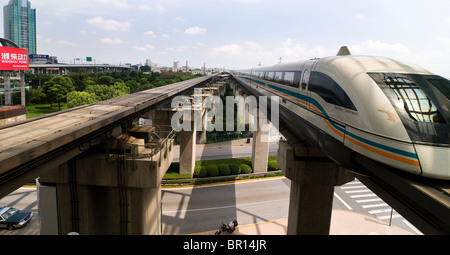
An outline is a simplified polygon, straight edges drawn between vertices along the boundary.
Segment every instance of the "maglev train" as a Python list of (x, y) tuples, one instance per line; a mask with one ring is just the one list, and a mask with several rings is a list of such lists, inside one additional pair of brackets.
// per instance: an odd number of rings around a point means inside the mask
[(450, 180), (450, 80), (434, 74), (420, 67), (383, 57), (351, 55), (347, 48), (343, 46), (337, 56), (280, 64), (268, 67), (258, 67), (238, 71), (233, 75), (247, 86), (263, 95), (279, 97), (280, 108), (291, 113), (292, 122), (299, 119), (336, 140), (340, 145), (364, 156), (395, 168), (415, 174), (431, 178)]

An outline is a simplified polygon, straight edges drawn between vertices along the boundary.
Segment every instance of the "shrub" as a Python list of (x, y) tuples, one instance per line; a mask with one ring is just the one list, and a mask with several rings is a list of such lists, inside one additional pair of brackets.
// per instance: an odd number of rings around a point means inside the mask
[(207, 171), (206, 167), (202, 166), (196, 166), (194, 169), (194, 177), (200, 178), (205, 177), (206, 177), (207, 173)]
[(280, 170), (280, 168), (276, 160), (274, 161), (268, 161), (268, 171), (275, 171)]
[(252, 173), (252, 169), (249, 165), (245, 164), (241, 164), (240, 166), (241, 170), (242, 175), (243, 174), (247, 174)]
[(231, 174), (234, 175), (236, 175), (240, 173), (240, 169), (241, 170), (239, 165), (235, 164), (230, 164), (229, 166)]
[(219, 172), (220, 175), (223, 176), (230, 175), (231, 172), (229, 166), (225, 164), (222, 164), (218, 166)]
[(219, 170), (217, 166), (215, 165), (211, 165), (206, 167), (207, 172), (207, 176), (212, 177), (218, 176), (219, 174)]

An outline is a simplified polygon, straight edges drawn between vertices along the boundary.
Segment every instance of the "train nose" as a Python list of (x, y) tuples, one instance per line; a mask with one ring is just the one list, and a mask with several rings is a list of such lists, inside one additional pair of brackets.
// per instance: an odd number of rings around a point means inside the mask
[(444, 179), (450, 180), (450, 147), (440, 147), (421, 145), (415, 144), (415, 148), (418, 155), (422, 170), (422, 175), (426, 177)]

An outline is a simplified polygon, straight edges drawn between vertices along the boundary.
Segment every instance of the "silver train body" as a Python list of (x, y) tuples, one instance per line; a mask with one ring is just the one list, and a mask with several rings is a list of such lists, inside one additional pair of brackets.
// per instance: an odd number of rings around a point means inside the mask
[(413, 65), (409, 65), (387, 58), (349, 55), (315, 59), (237, 71), (235, 75), (253, 89), (267, 96), (280, 96), (279, 106), (292, 112), (295, 116), (307, 121), (316, 128), (332, 137), (349, 149), (371, 159), (401, 170), (431, 178), (450, 180), (450, 84), (449, 80), (433, 74), (422, 68)]

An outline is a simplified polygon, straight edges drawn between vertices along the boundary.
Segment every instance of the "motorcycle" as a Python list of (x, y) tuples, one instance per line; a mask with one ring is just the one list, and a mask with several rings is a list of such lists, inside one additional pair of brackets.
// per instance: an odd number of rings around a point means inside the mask
[(232, 234), (235, 230), (235, 229), (238, 225), (238, 224), (237, 220), (233, 220), (233, 221), (228, 224), (228, 225), (224, 223), (223, 222), (219, 229), (219, 230), (215, 232), (215, 235), (219, 235)]

